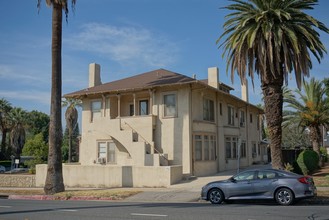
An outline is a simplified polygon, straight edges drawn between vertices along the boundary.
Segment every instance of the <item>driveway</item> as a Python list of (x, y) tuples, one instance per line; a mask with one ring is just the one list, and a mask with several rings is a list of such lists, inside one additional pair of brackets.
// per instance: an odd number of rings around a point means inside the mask
[[(237, 173), (237, 170), (231, 170), (227, 171), (220, 172), (211, 176), (198, 177), (192, 178), (188, 180), (184, 180), (167, 188), (143, 188), (143, 192), (127, 198), (126, 197), (125, 201), (130, 202), (195, 202), (199, 201), (201, 189), (204, 185), (210, 182), (215, 181), (228, 179), (228, 178)], [(253, 165), (243, 169), (249, 169), (262, 167), (267, 168), (271, 167), (271, 163), (266, 165)]]

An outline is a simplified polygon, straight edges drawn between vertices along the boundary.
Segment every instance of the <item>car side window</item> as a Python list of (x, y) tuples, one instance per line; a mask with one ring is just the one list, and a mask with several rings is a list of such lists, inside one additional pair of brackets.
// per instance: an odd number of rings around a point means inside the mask
[(267, 171), (259, 171), (257, 175), (257, 179), (272, 179), (276, 177), (276, 173), (275, 172)]
[(234, 177), (234, 179), (238, 181), (241, 180), (252, 180), (254, 177), (254, 171), (249, 171), (251, 172), (244, 172), (239, 174)]

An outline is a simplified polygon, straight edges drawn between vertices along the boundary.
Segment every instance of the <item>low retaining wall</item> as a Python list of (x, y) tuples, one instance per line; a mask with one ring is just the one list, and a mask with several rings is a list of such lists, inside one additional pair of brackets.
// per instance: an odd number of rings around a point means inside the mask
[[(63, 173), (64, 183), (66, 187), (94, 187), (98, 188), (111, 187), (167, 187), (182, 180), (182, 166), (161, 166), (157, 167), (153, 166), (124, 166), (102, 165), (75, 165), (63, 164)], [(36, 187), (43, 187), (45, 183), (47, 168), (46, 164), (36, 165)]]
[(9, 175), (5, 174), (1, 174), (0, 177), (0, 187), (20, 187), (24, 188), (29, 187), (35, 187), (36, 185), (36, 179), (35, 175), (23, 175), (13, 174)]

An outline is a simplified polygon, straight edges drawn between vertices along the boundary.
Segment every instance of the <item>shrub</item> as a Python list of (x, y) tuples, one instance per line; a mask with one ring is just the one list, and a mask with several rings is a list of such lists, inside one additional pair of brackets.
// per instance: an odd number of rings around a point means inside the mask
[(328, 153), (326, 148), (325, 147), (321, 147), (320, 149), (320, 153), (324, 160), (324, 162), (328, 162)]
[(297, 163), (303, 174), (306, 175), (311, 173), (317, 169), (318, 167), (319, 161), (319, 157), (317, 153), (315, 151), (311, 150), (303, 150), (299, 155), (297, 159)]

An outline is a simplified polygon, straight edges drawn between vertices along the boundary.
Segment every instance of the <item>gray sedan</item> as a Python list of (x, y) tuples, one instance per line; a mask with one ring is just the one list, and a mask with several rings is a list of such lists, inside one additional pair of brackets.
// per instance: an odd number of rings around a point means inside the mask
[(270, 169), (262, 169), (256, 170), (248, 170), (240, 173), (226, 180), (213, 182), (209, 183), (202, 188), (201, 194), (201, 198), (215, 204), (219, 204), (224, 201), (248, 199), (269, 199), (276, 200), (277, 203), (281, 205), (289, 205), (298, 199), (308, 198), (316, 196), (317, 191), (312, 178), (308, 176), (304, 176), (282, 170)]

